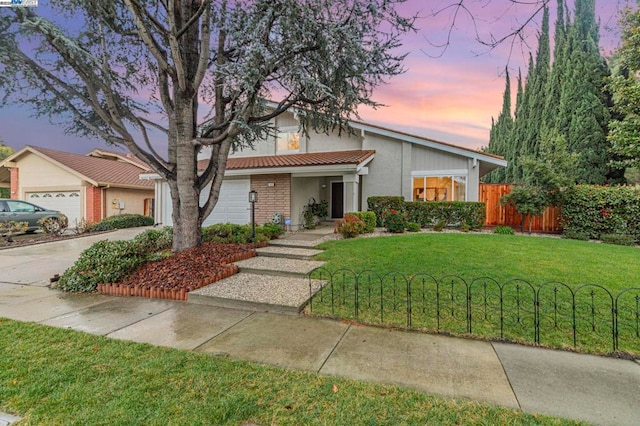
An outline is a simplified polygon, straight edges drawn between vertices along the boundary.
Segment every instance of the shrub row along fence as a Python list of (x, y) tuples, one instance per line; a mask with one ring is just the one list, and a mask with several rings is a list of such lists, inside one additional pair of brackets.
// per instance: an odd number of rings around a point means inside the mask
[(492, 339), (531, 343), (560, 348), (573, 348), (595, 353), (626, 352), (640, 355), (640, 288), (630, 288), (614, 294), (599, 284), (585, 284), (573, 288), (562, 282), (550, 282), (537, 286), (523, 279), (512, 279), (502, 283), (488, 277), (476, 278), (469, 282), (458, 276), (446, 276), (439, 279), (427, 274), (404, 275), (394, 271), (382, 275), (372, 271), (357, 272), (345, 269), (335, 271), (319, 268), (309, 274), (311, 290), (313, 280), (323, 280), (327, 284), (311, 298), (310, 308), (313, 315), (330, 316), (371, 324), (379, 324), (411, 329), (419, 329), (448, 334), (471, 335)]

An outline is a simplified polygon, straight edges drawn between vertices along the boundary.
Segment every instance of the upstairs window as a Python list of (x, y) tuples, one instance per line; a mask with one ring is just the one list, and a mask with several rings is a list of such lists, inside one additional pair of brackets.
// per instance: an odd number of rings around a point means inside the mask
[(276, 148), (277, 154), (298, 153), (300, 148), (300, 134), (296, 131), (279, 131), (276, 136)]

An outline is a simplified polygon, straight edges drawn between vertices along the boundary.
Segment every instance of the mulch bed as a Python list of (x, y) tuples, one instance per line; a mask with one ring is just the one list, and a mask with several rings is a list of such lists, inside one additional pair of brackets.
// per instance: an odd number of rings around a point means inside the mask
[(176, 300), (185, 300), (189, 292), (236, 274), (239, 270), (238, 266), (232, 263), (256, 256), (256, 248), (267, 244), (236, 244), (204, 243), (199, 247), (193, 248), (172, 255), (162, 260), (144, 264), (137, 269), (127, 278), (118, 283), (98, 284), (98, 291), (104, 294), (126, 296), (136, 296)]

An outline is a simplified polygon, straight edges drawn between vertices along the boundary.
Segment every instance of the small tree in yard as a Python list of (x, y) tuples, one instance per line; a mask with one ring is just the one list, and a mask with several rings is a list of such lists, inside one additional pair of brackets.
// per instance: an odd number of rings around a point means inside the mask
[(501, 204), (514, 204), (517, 212), (523, 216), (523, 229), (525, 219), (528, 215), (529, 234), (532, 230), (533, 217), (543, 214), (547, 206), (560, 204), (565, 194), (574, 186), (576, 175), (577, 154), (568, 152), (566, 140), (556, 131), (550, 131), (544, 130), (542, 135), (539, 158), (525, 157), (521, 161), (524, 171), (524, 182), (515, 186), (512, 192), (502, 197)]
[[(394, 8), (405, 0), (249, 0), (245, 1), (177, 0), (153, 0), (73, 1), (51, 0), (51, 17), (38, 16), (36, 8), (15, 7), (0, 12), (0, 69), (6, 78), (0, 78), (0, 104), (25, 103), (33, 107), (36, 115), (61, 119), (69, 132), (100, 138), (126, 148), (142, 159), (168, 182), (173, 202), (174, 252), (196, 246), (201, 242), (201, 224), (217, 203), (229, 152), (247, 147), (275, 132), (272, 119), (291, 108), (297, 109), (305, 133), (309, 128), (317, 131), (344, 130), (349, 119), (356, 117), (359, 105), (379, 106), (371, 97), (373, 89), (390, 77), (401, 73), (403, 55), (397, 53), (401, 34), (413, 29), (413, 20), (400, 16)], [(197, 160), (204, 147), (211, 147), (206, 170), (198, 171)], [(153, 133), (163, 133), (167, 148), (163, 154), (153, 140)], [(273, 99), (276, 104), (269, 106), (264, 99)]]

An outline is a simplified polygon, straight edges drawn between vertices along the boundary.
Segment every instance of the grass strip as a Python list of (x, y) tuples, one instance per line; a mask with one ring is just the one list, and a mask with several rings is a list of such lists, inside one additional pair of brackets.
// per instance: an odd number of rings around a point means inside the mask
[(30, 323), (23, 323), (0, 318), (0, 410), (23, 417), (22, 424), (164, 424), (262, 424), (292, 425), (337, 424), (526, 424), (573, 424), (577, 423), (474, 402), (445, 399), (395, 387), (371, 384), (323, 376), (311, 373), (291, 371), (204, 354), (123, 341)]

